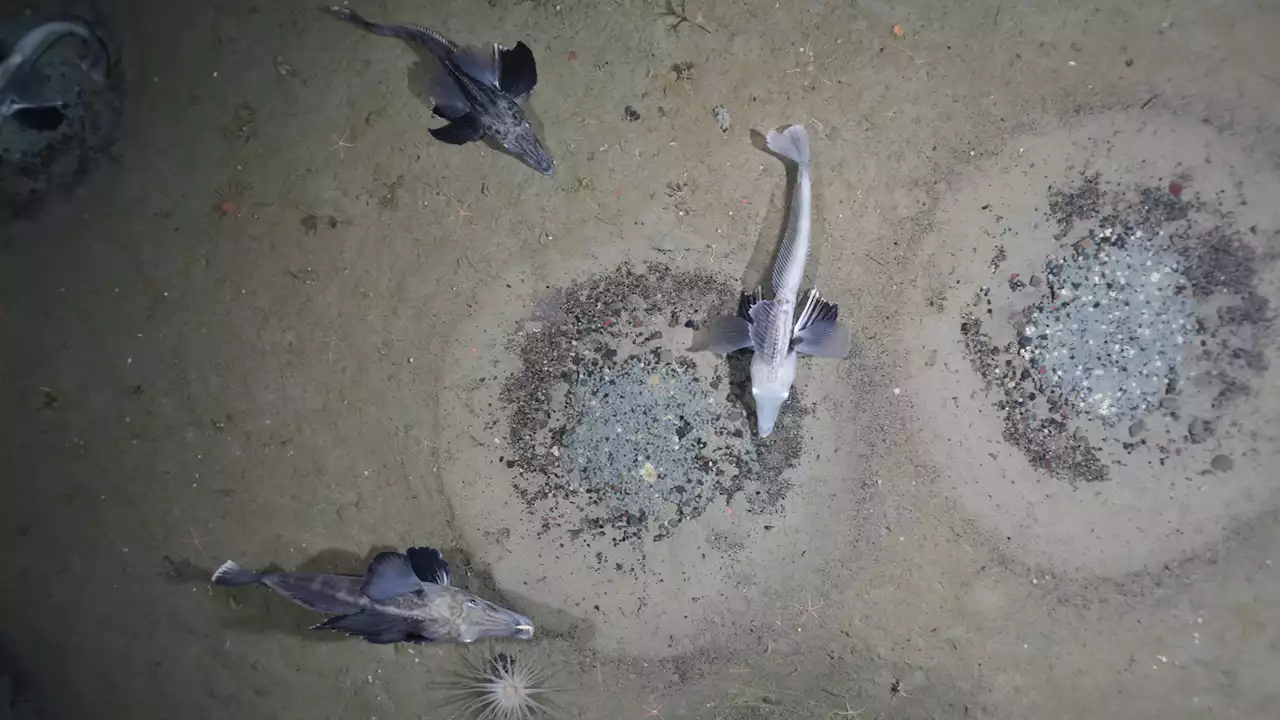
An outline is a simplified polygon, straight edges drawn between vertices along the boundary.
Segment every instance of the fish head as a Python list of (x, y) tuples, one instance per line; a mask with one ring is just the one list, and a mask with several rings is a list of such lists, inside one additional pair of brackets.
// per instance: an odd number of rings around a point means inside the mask
[(532, 126), (528, 120), (522, 117), (512, 132), (508, 133), (501, 143), (506, 150), (540, 173), (546, 176), (554, 176), (555, 168), (551, 156), (537, 136)]
[(466, 592), (454, 589), (457, 602), (455, 628), (458, 642), (470, 643), (480, 639), (497, 637), (502, 638), (532, 639), (534, 628), (532, 621), (526, 617)]
[(789, 397), (795, 379), (797, 358), (795, 352), (789, 352), (777, 365), (770, 363), (757, 353), (752, 362), (751, 371), (752, 395), (755, 403), (759, 436), (763, 438), (771, 434), (782, 406)]

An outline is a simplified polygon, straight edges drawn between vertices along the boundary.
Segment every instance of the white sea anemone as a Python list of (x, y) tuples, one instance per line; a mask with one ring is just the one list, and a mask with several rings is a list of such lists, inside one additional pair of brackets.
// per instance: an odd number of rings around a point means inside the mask
[(517, 655), (513, 652), (492, 652), (478, 657), (468, 657), (463, 678), (454, 686), (463, 712), (479, 720), (531, 720), (548, 715), (551, 711), (542, 696), (552, 690), (546, 684), (548, 672), (532, 654)]

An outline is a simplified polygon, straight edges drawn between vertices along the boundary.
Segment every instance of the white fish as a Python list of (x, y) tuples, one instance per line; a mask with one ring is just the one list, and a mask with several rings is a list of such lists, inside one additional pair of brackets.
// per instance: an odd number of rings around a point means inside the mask
[(782, 132), (770, 131), (767, 137), (767, 148), (797, 163), (797, 176), (785, 233), (772, 273), (773, 300), (762, 300), (759, 288), (754, 294), (742, 296), (737, 317), (716, 318), (710, 326), (709, 350), (725, 353), (751, 347), (754, 352), (750, 371), (759, 435), (764, 438), (772, 432), (782, 405), (788, 398), (795, 380), (798, 355), (841, 358), (849, 352), (848, 337), (838, 322), (838, 306), (821, 299), (816, 288), (810, 291), (797, 318), (798, 299), (810, 246), (812, 191), (808, 135), (802, 125), (792, 125)]

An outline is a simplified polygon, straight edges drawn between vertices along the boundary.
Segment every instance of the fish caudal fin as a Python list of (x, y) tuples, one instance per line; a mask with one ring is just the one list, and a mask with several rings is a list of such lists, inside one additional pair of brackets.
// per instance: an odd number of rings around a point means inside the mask
[(418, 633), (418, 624), (414, 620), (369, 609), (354, 613), (330, 618), (312, 629), (326, 629), (345, 633), (351, 636), (358, 636), (371, 643), (380, 644), (388, 644), (400, 642), (426, 642), (431, 640)]
[(211, 580), (214, 584), (231, 587), (250, 585), (260, 582), (261, 574), (244, 568), (234, 561), (228, 560), (221, 565), (214, 573)]
[(766, 143), (770, 150), (795, 162), (803, 169), (808, 169), (810, 165), (810, 159), (809, 138), (803, 125), (791, 125), (781, 132), (771, 131), (767, 134)]

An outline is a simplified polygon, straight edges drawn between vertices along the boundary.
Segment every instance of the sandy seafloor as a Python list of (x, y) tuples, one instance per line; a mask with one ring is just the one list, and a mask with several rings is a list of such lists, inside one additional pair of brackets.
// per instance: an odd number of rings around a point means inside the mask
[[(374, 19), (426, 24), (463, 43), (526, 41), (540, 62), (531, 108), (559, 169), (548, 179), (481, 145), (455, 148), (432, 141), (416, 56), (401, 43), (360, 33), (302, 2), (98, 2), (118, 56), (123, 105), (117, 140), (70, 191), (49, 193), (29, 216), (0, 225), (0, 644), (45, 718), (452, 718), (434, 684), (455, 672), (457, 647), (385, 648), (305, 629), (318, 618), (262, 591), (229, 593), (209, 586), (207, 572), (223, 560), (358, 572), (372, 551), (421, 543), (444, 548), (461, 583), (533, 616), (540, 630), (529, 648), (555, 668), (565, 718), (1268, 718), (1280, 707), (1280, 546), (1275, 335), (1260, 315), (1234, 350), (1208, 326), (1170, 401), (1133, 429), (1071, 416), (1052, 453), (1097, 448), (1107, 479), (1080, 483), (1015, 446), (998, 402), (1007, 386), (986, 386), (960, 332), (969, 311), (1002, 332), (1014, 326), (1014, 272), (1028, 278), (1078, 245), (1091, 216), (1067, 233), (1047, 217), (1051, 186), (1067, 191), (1096, 171), (1107, 189), (1162, 188), (1227, 236), (1253, 298), (1276, 304), (1280, 213), (1280, 6), (1270, 2), (822, 1), (688, 2), (691, 24), (669, 32), (661, 3), (638, 0), (371, 2), (355, 7)], [(855, 342), (847, 360), (802, 362), (782, 470), (662, 532), (616, 542), (615, 526), (574, 528), (570, 505), (520, 494), (538, 483), (513, 461), (511, 414), (500, 388), (520, 369), (519, 334), (549, 331), (564, 287), (655, 261), (733, 289), (758, 274), (758, 246), (777, 239), (787, 187), (782, 163), (761, 151), (752, 132), (803, 121), (814, 142), (814, 278), (840, 309)], [(712, 381), (727, 374), (723, 358), (686, 351), (705, 316), (670, 317), (662, 291), (634, 298), (621, 289), (629, 344), (661, 330), (651, 361)], [(745, 430), (750, 421), (720, 386), (707, 401)], [(1204, 276), (1203, 317), (1223, 320), (1215, 277)], [(3, 3), (9, 29), (33, 3)], [(683, 300), (730, 310), (733, 295)], [(1234, 377), (1227, 400), (1209, 380)], [(725, 133), (712, 115), (717, 105), (731, 113)]]

